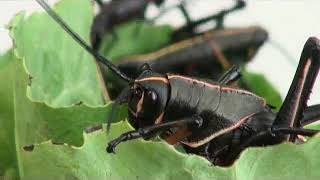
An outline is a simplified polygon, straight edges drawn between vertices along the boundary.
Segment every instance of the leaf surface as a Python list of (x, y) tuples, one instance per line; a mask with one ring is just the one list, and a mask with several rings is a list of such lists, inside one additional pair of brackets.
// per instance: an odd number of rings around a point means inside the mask
[[(23, 59), (26, 72), (29, 74), (31, 81), (30, 85), (27, 89), (27, 95), (32, 101), (39, 102), (43, 102), (52, 107), (68, 107), (77, 104), (81, 102), (86, 105), (93, 107), (102, 106), (106, 103), (107, 98), (103, 91), (104, 83), (99, 81), (100, 73), (97, 69), (95, 62), (91, 56), (65, 32), (47, 14), (42, 13), (35, 13), (27, 17), (25, 13), (21, 13), (12, 20), (10, 25), (11, 31), (11, 35), (14, 39), (15, 49), (19, 58)], [(89, 33), (89, 28), (92, 22), (93, 14), (92, 6), (88, 0), (66, 0), (58, 3), (54, 9), (70, 27), (84, 39), (88, 41)], [(74, 9), (75, 7), (76, 11), (69, 9)]]

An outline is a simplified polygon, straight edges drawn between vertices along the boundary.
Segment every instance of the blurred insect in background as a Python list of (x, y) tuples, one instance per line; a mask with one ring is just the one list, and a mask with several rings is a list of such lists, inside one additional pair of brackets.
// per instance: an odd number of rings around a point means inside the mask
[(191, 20), (191, 19), (188, 15), (187, 11), (181, 3), (181, 6), (182, 12), (186, 12), (186, 13), (185, 17), (189, 17), (187, 18), (186, 19), (186, 24), (176, 29), (172, 36), (173, 41), (178, 41), (196, 36), (200, 34), (204, 34), (206, 32), (197, 32), (197, 28), (202, 25), (212, 21), (215, 22), (215, 27), (212, 29), (216, 30), (220, 30), (225, 28), (224, 24), (224, 20), (226, 16), (234, 12), (245, 8), (246, 6), (246, 2), (242, 0), (235, 0), (235, 5), (229, 8), (220, 10), (218, 13), (215, 13), (211, 15), (209, 15), (203, 18), (195, 20)]
[[(114, 106), (126, 102), (128, 106), (129, 123), (137, 130), (126, 132), (108, 143), (107, 151), (110, 153), (114, 152), (116, 146), (123, 142), (139, 138), (149, 139), (158, 135), (171, 144), (181, 143), (185, 146), (188, 152), (204, 156), (214, 164), (224, 166), (232, 164), (244, 148), (255, 146), (263, 146), (277, 144), (286, 141), (296, 142), (297, 135), (312, 136), (319, 132), (318, 130), (304, 129), (303, 125), (315, 120), (303, 119), (303, 115), (306, 111), (308, 99), (320, 68), (320, 41), (315, 38), (309, 38), (304, 46), (298, 67), (292, 83), (284, 102), (278, 113), (273, 113), (264, 99), (250, 92), (228, 86), (228, 84), (240, 78), (238, 68), (234, 67), (225, 73), (218, 81), (214, 83), (179, 75), (157, 73), (151, 70), (148, 64), (143, 65), (141, 74), (135, 79), (130, 78), (109, 61), (95, 51), (82, 39), (68, 27), (58, 15), (42, 0), (36, 0), (56, 22), (98, 61), (106, 66), (121, 78), (128, 83), (127, 87), (122, 91), (115, 101)], [(109, 119), (107, 128), (109, 131), (112, 116)], [(313, 105), (313, 110), (319, 107)]]
[[(181, 40), (153, 53), (137, 56), (123, 58), (117, 61), (120, 70), (124, 72), (131, 78), (136, 78), (140, 72), (141, 64), (148, 63), (155, 72), (164, 73), (173, 73), (210, 79), (215, 79), (222, 75), (222, 72), (227, 70), (233, 65), (243, 65), (249, 62), (267, 39), (268, 35), (265, 29), (258, 27), (234, 28), (223, 28), (223, 20), (226, 15), (237, 10), (245, 7), (245, 1), (237, 0), (235, 5), (228, 9), (224, 9), (217, 13), (208, 17), (195, 21), (191, 20), (187, 11), (184, 7), (186, 1), (182, 1), (178, 6), (186, 19), (186, 25), (174, 32), (172, 38), (173, 42), (179, 38)], [(112, 99), (116, 97), (126, 85), (124, 83), (117, 81), (113, 78), (110, 79), (110, 74), (105, 69), (103, 72), (109, 94)], [(212, 20), (218, 21), (219, 26), (200, 33), (195, 32), (197, 26)], [(241, 86), (247, 88), (243, 82)], [(97, 24), (93, 23), (93, 27)]]
[[(117, 64), (120, 70), (132, 78), (137, 78), (141, 72), (140, 71), (141, 66), (147, 62), (153, 71), (160, 73), (172, 73), (210, 79), (217, 79), (221, 76), (223, 72), (235, 65), (241, 66), (246, 64), (252, 60), (254, 56), (267, 39), (268, 35), (267, 31), (260, 27), (252, 26), (253, 27), (241, 28), (231, 28), (220, 30), (209, 31), (201, 35), (170, 45), (150, 54), (127, 57), (117, 61)], [(107, 82), (112, 82), (112, 86), (107, 84), (110, 97), (115, 98), (126, 85), (110, 80), (110, 74), (105, 70), (103, 70), (105, 78)]]
[[(222, 28), (224, 18), (227, 14), (232, 12), (245, 6), (245, 2), (241, 0), (237, 0), (237, 4), (236, 6), (226, 10), (223, 10), (217, 14), (193, 22), (190, 17), (185, 7), (186, 0), (180, 1), (179, 5), (166, 9), (159, 13), (159, 15), (154, 18), (150, 20), (146, 20), (145, 16), (145, 12), (148, 4), (153, 3), (158, 7), (164, 3), (164, 0), (112, 0), (106, 3), (99, 0), (95, 0), (100, 6), (100, 10), (99, 14), (95, 17), (93, 23), (91, 27), (91, 44), (93, 49), (98, 50), (101, 44), (101, 42), (104, 36), (109, 33), (113, 36), (111, 36), (113, 41), (117, 40), (117, 35), (114, 31), (114, 27), (120, 24), (134, 20), (139, 20), (149, 22), (154, 22), (158, 18), (162, 16), (166, 12), (174, 8), (178, 8), (181, 12), (186, 20), (186, 25), (177, 30), (172, 37), (176, 40), (181, 39), (183, 35), (185, 39), (187, 32), (189, 37), (194, 33), (194, 29), (199, 25), (207, 22), (213, 20), (217, 20), (217, 28)], [(138, 27), (135, 34), (139, 33), (140, 29)]]
[(152, 2), (159, 6), (163, 3), (164, 0), (112, 0), (106, 3), (102, 3), (102, 1), (97, 0), (97, 2), (100, 6), (100, 11), (98, 15), (94, 19), (93, 24), (91, 28), (91, 42), (93, 49), (97, 50), (100, 46), (103, 36), (107, 33), (111, 33), (113, 39), (117, 38), (117, 37), (113, 30), (114, 26), (127, 22), (134, 19), (145, 20), (145, 11), (148, 4)]

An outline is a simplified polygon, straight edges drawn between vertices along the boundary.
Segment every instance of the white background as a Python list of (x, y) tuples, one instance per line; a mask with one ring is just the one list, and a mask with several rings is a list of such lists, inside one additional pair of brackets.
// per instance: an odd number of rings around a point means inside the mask
[[(286, 49), (289, 53), (291, 57), (289, 60), (269, 43), (262, 48), (254, 60), (249, 66), (250, 69), (265, 74), (268, 78), (280, 92), (284, 98), (293, 78), (300, 55), (303, 46), (308, 37), (313, 36), (320, 38), (320, 0), (247, 0), (248, 6), (243, 10), (234, 13), (226, 18), (226, 26), (239, 26), (260, 25), (268, 30), (270, 35), (270, 39), (275, 41)], [(7, 31), (5, 30), (5, 26), (14, 14), (21, 10), (26, 10), (30, 12), (41, 8), (32, 0), (0, 0), (0, 52), (3, 52), (11, 47), (12, 43)], [(194, 19), (202, 17), (215, 12), (223, 7), (229, 7), (233, 5), (233, 0), (188, 0), (187, 8)], [(184, 23), (183, 19), (179, 12), (171, 11), (161, 18), (158, 23), (169, 23), (175, 26), (178, 26)], [(315, 104), (320, 103), (320, 77), (319, 75), (308, 104)], [(154, 6), (148, 9), (148, 15), (153, 17), (157, 12)], [(166, 6), (178, 2), (175, 0), (167, 0)], [(48, 0), (51, 3), (57, 0)]]

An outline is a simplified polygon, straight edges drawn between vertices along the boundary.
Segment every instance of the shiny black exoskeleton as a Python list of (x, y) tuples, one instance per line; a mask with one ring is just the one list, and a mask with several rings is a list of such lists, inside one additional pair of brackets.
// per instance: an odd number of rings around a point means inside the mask
[[(153, 136), (158, 134), (170, 144), (183, 144), (188, 152), (202, 155), (215, 164), (224, 166), (229, 165), (236, 159), (243, 149), (250, 146), (261, 146), (277, 144), (288, 139), (290, 134), (294, 136), (290, 137), (294, 139), (295, 135), (312, 135), (319, 131), (303, 129), (301, 122), (304, 122), (302, 114), (307, 113), (306, 108), (306, 102), (320, 66), (320, 44), (318, 40), (314, 38), (310, 38), (305, 45), (296, 75), (287, 97), (283, 105), (277, 114), (273, 113), (267, 105), (264, 99), (244, 90), (232, 88), (227, 86), (228, 83), (236, 79), (234, 75), (237, 71), (232, 69), (223, 76), (217, 83), (200, 80), (183, 76), (167, 74), (163, 75), (155, 73), (150, 70), (145, 70), (138, 78), (134, 80), (130, 86), (130, 90), (124, 93), (130, 96), (120, 96), (116, 101), (128, 102), (129, 116), (129, 121), (138, 130), (129, 132), (110, 142), (107, 148), (108, 152), (114, 152), (114, 148), (121, 142), (141, 137), (148, 139)], [(135, 93), (138, 87), (138, 93)], [(147, 94), (153, 94), (151, 97)]]
[[(230, 165), (245, 148), (252, 146), (262, 146), (276, 144), (287, 140), (295, 141), (297, 135), (312, 136), (320, 131), (304, 129), (302, 124), (306, 124), (310, 120), (303, 119), (303, 114), (307, 112), (307, 102), (320, 67), (320, 41), (315, 38), (309, 38), (304, 47), (298, 68), (286, 98), (278, 113), (273, 115), (263, 98), (244, 90), (228, 87), (229, 83), (239, 78), (239, 72), (237, 68), (233, 68), (228, 71), (216, 82), (210, 82), (179, 75), (159, 74), (152, 71), (148, 65), (143, 65), (141, 74), (138, 78), (133, 79), (125, 75), (115, 66), (91, 48), (61, 20), (55, 12), (42, 0), (37, 0), (53, 19), (57, 21), (78, 43), (95, 57), (97, 61), (107, 66), (122, 79), (128, 82), (128, 87), (124, 89), (116, 99), (115, 104), (127, 103), (130, 122), (136, 130), (127, 132), (108, 143), (107, 152), (114, 152), (116, 146), (122, 142), (138, 138), (147, 139), (159, 135), (170, 144), (180, 143), (185, 145), (189, 152), (205, 156), (215, 164), (220, 165)], [(111, 122), (109, 118), (108, 128)]]

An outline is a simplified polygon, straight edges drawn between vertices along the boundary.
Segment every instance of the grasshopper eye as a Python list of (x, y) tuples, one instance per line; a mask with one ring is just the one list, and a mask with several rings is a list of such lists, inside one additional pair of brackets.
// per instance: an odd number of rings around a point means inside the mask
[(144, 63), (140, 68), (140, 72), (151, 71), (152, 70), (151, 67), (148, 63)]
[(148, 94), (149, 99), (154, 103), (156, 102), (158, 98), (157, 94), (153, 91), (148, 91), (147, 96)]
[(141, 98), (142, 96), (143, 90), (141, 88), (138, 88), (134, 89), (134, 96), (138, 98)]

